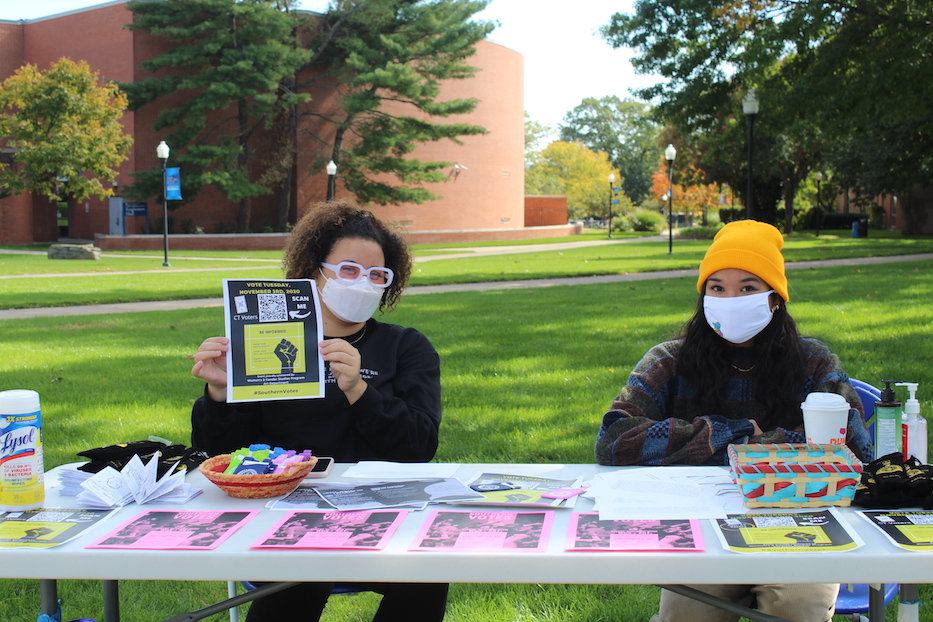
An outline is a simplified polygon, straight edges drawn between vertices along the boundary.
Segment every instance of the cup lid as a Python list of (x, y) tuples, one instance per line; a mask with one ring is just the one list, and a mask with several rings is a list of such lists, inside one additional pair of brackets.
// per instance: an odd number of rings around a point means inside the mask
[(815, 392), (807, 395), (806, 399), (800, 406), (813, 409), (834, 410), (841, 408), (849, 409), (849, 402), (841, 395), (836, 393), (820, 392)]

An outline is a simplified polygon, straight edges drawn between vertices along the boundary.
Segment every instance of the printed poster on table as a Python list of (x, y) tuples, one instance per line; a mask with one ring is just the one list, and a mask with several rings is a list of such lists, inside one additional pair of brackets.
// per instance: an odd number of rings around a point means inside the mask
[(576, 496), (581, 490), (582, 479), (559, 479), (526, 475), (499, 473), (482, 473), (471, 482), (470, 487), (483, 495), (484, 499), (468, 502), (471, 504), (534, 507), (572, 507), (576, 500)]
[(27, 548), (51, 548), (72, 540), (111, 514), (113, 510), (44, 508), (28, 510), (0, 512), (0, 548), (22, 547)]
[(251, 548), (332, 549), (359, 549), (376, 550), (384, 548), (407, 514), (407, 510), (382, 510), (378, 511), (325, 512), (317, 511), (291, 511), (257, 542)]
[(916, 510), (875, 510), (858, 512), (868, 521), (877, 528), (881, 530), (891, 542), (907, 550), (918, 551), (933, 551), (933, 512)]
[[(430, 503), (447, 503), (482, 498), (480, 494), (473, 491), (455, 478), (433, 479), (384, 482), (346, 483), (311, 483), (302, 485), (313, 490), (336, 510), (346, 511), (408, 506), (423, 508)], [(289, 502), (292, 495), (287, 495), (282, 501)]]
[(230, 339), (230, 350), (227, 357), (227, 402), (321, 398), (324, 394), (324, 363), (317, 346), (323, 334), (320, 306), (316, 285), (310, 279), (278, 280), (223, 279), (226, 336)]
[(85, 548), (181, 550), (209, 550), (214, 549), (254, 516), (259, 514), (259, 510), (245, 511), (200, 511), (148, 510), (131, 519), (115, 530)]
[(546, 550), (553, 517), (553, 511), (527, 511), (519, 512), (497, 511), (461, 511), (439, 510), (433, 512), (422, 527), (411, 550), (416, 551), (448, 550), (469, 552), (486, 551), (498, 551), (533, 552)]
[(713, 523), (721, 543), (726, 550), (742, 553), (773, 552), (814, 552), (830, 550), (837, 551), (855, 550), (864, 544), (858, 535), (850, 529), (834, 507), (822, 511), (729, 515), (724, 519), (715, 519)]
[(567, 541), (567, 551), (705, 551), (701, 527), (697, 519), (619, 520), (600, 520), (598, 513), (574, 513), (571, 518)]

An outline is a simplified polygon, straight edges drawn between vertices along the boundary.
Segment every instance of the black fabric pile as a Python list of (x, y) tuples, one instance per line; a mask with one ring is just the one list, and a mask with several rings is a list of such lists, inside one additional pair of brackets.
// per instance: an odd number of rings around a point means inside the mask
[(78, 456), (87, 458), (91, 461), (82, 465), (77, 469), (91, 473), (96, 473), (109, 466), (121, 471), (134, 455), (138, 455), (143, 463), (147, 463), (157, 452), (161, 452), (157, 469), (157, 477), (162, 477), (165, 473), (183, 468), (190, 470), (195, 468), (209, 457), (206, 453), (195, 448), (188, 448), (180, 444), (170, 445), (158, 441), (147, 440), (118, 444), (86, 450), (78, 453)]
[(863, 469), (861, 480), (856, 489), (853, 503), (861, 507), (871, 509), (921, 508), (928, 510), (933, 509), (933, 466), (921, 464), (914, 456), (905, 461), (901, 453), (893, 453), (874, 460)]

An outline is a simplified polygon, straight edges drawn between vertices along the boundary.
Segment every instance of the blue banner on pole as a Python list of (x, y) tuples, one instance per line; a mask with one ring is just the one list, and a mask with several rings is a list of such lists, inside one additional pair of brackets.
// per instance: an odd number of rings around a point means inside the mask
[(180, 181), (180, 169), (176, 167), (177, 168), (165, 168), (165, 180), (166, 200), (182, 200)]

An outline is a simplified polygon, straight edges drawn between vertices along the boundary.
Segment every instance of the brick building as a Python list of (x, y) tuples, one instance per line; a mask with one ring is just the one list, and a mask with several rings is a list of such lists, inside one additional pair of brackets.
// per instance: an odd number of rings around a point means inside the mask
[[(462, 146), (446, 140), (420, 147), (412, 157), (453, 162), (447, 181), (427, 188), (443, 198), (420, 205), (367, 206), (382, 219), (393, 223), (414, 241), (421, 242), (433, 239), (489, 239), (570, 233), (568, 227), (525, 228), (523, 56), (489, 40), (478, 43), (477, 52), (468, 62), (479, 69), (474, 78), (448, 82), (442, 86), (441, 99), (472, 97), (481, 100), (474, 112), (451, 120), (479, 125), (489, 130), (485, 136), (464, 137)], [(0, 79), (4, 79), (28, 62), (43, 70), (62, 57), (85, 61), (105, 79), (131, 83), (146, 76), (139, 64), (163, 52), (164, 42), (124, 27), (133, 18), (122, 0), (38, 19), (13, 22), (0, 20)], [(92, 239), (99, 235), (132, 236), (146, 232), (144, 216), (125, 217), (120, 188), (130, 181), (133, 171), (160, 166), (154, 149), (162, 138), (151, 131), (159, 109), (172, 103), (160, 100), (135, 112), (127, 112), (122, 121), (128, 134), (135, 138), (127, 159), (119, 168), (114, 197), (53, 204), (45, 197), (26, 194), (0, 200), (0, 244), (24, 244), (48, 242), (63, 238)], [(211, 188), (203, 188), (195, 200), (170, 212), (175, 224), (171, 234), (198, 227), (209, 233), (227, 229), (236, 221), (237, 206)], [(309, 205), (326, 197), (327, 176), (323, 168), (308, 170), (319, 158), (320, 143), (299, 141), (289, 221), (294, 222)], [(251, 229), (256, 232), (275, 221), (274, 194), (253, 199)], [(310, 106), (321, 111), (334, 104), (330, 89), (312, 89)], [(147, 199), (150, 218), (162, 218), (158, 196)], [(298, 129), (308, 129), (327, 138), (327, 126)], [(184, 248), (183, 243), (172, 234), (173, 248)], [(155, 247), (143, 240), (133, 244), (137, 247)], [(342, 194), (338, 169), (337, 196)], [(180, 171), (184, 194), (184, 170)]]

